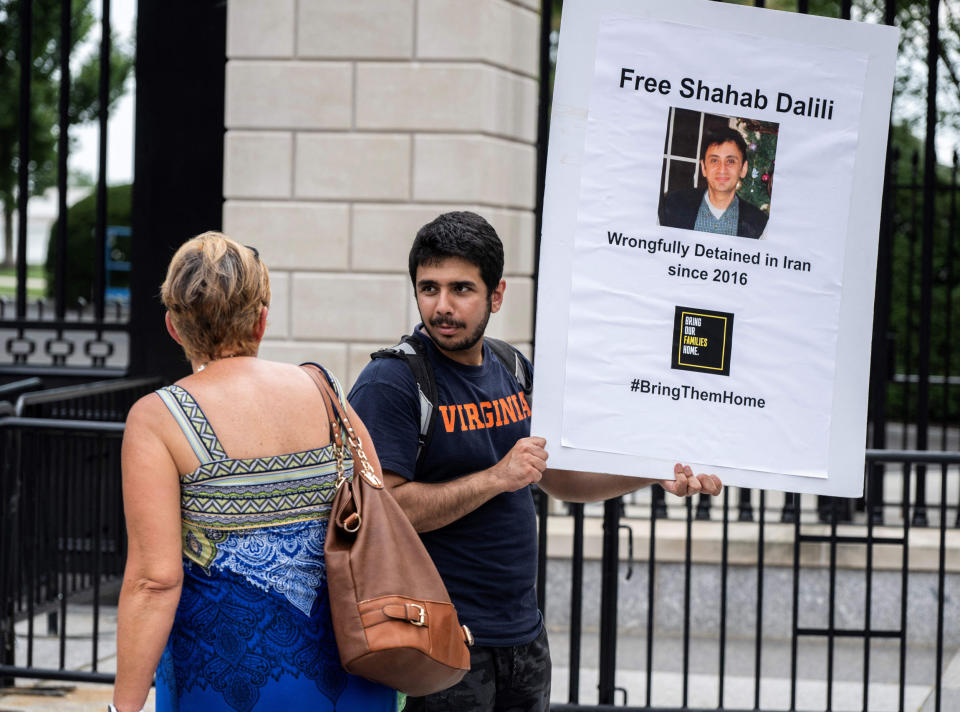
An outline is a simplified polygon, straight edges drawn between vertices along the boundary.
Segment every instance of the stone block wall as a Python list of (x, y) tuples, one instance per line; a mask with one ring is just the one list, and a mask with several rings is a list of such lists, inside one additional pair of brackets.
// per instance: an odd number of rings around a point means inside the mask
[(370, 352), (408, 332), (419, 319), (406, 266), (407, 253), (416, 230), (444, 210), (471, 209), (487, 217), (505, 242), (507, 289), (503, 310), (490, 321), (489, 334), (510, 340), (529, 353), (533, 324), (534, 221), (540, 0), (243, 0), (228, 0), (224, 232), (244, 243), (256, 246), (271, 270), (273, 297), (262, 356), (284, 361), (320, 360), (349, 384), (368, 360)]

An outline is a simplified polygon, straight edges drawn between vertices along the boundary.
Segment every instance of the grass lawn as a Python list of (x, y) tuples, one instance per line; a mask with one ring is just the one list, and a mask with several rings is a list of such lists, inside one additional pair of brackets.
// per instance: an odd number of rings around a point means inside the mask
[[(28, 280), (27, 293), (28, 299), (32, 299), (44, 297), (46, 292), (45, 283), (44, 269), (42, 265), (27, 265), (27, 276)], [(0, 267), (0, 296), (16, 296), (16, 268), (12, 267), (8, 268)], [(44, 285), (37, 285), (35, 280), (42, 280)]]

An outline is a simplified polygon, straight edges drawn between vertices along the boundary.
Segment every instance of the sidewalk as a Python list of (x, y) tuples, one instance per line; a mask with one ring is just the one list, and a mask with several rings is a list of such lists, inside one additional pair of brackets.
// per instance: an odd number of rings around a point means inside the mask
[[(27, 680), (19, 680), (18, 688), (11, 689), (0, 689), (0, 712), (103, 712), (112, 699), (112, 687), (107, 685), (84, 683), (40, 682), (33, 684)], [(154, 698), (152, 690), (146, 706), (147, 712), (154, 712)]]

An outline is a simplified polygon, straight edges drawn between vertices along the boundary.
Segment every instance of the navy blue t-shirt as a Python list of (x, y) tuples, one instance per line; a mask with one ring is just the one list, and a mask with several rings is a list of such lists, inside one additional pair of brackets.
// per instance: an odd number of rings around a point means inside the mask
[[(503, 458), (519, 439), (530, 434), (530, 407), (516, 380), (485, 343), (481, 366), (466, 366), (445, 357), (418, 328), (415, 333), (423, 340), (437, 380), (438, 406), (430, 444), (419, 469), (415, 472), (420, 413), (416, 382), (403, 359), (386, 358), (372, 360), (363, 370), (347, 398), (369, 431), (383, 469), (418, 482), (442, 482), (489, 468)], [(536, 516), (529, 486), (512, 493), (501, 493), (454, 523), (420, 535), (446, 585), (462, 622), (470, 627), (478, 644), (498, 646), (519, 645), (533, 640), (540, 631), (541, 619), (537, 606), (535, 588), (537, 563)]]

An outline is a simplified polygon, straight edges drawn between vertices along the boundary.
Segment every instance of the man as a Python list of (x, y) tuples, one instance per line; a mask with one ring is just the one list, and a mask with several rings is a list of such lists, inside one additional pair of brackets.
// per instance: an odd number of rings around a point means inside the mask
[[(501, 309), (506, 285), (502, 278), (503, 248), (497, 233), (481, 216), (466, 211), (442, 214), (418, 232), (410, 253), (409, 269), (422, 322), (414, 332), (422, 341), (437, 381), (438, 411), (429, 445), (418, 463), (418, 440), (421, 416), (416, 380), (402, 359), (379, 358), (366, 365), (348, 398), (370, 432), (390, 490), (421, 535), (455, 603), (461, 622), (470, 627), (477, 643), (471, 648), (471, 670), (457, 686), (424, 698), (409, 698), (407, 711), (485, 712), (499, 710), (547, 711), (550, 686), (550, 656), (535, 593), (537, 555), (535, 510), (529, 485), (535, 483), (552, 495), (572, 502), (617, 496), (657, 481), (547, 469), (546, 440), (530, 436), (530, 407), (516, 378), (493, 353), (483, 337), (489, 316)], [(713, 475), (693, 476), (689, 468), (676, 466), (676, 480), (661, 483), (666, 490), (682, 496), (700, 492), (719, 493), (721, 482)]]
[(701, 152), (700, 168), (706, 183), (706, 188), (686, 189), (672, 191), (661, 197), (659, 223), (665, 226), (753, 238), (762, 237), (769, 216), (736, 194), (739, 181), (746, 177), (749, 166), (745, 141), (739, 132), (729, 127), (705, 135)]

